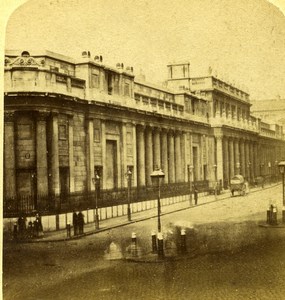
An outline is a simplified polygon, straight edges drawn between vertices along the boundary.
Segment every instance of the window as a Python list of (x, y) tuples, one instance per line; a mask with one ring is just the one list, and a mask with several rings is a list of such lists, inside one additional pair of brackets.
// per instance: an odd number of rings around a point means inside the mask
[(30, 124), (18, 124), (17, 128), (18, 134), (18, 139), (25, 140), (32, 139), (32, 125)]
[(66, 140), (67, 138), (67, 126), (65, 125), (59, 125), (59, 140)]
[(99, 128), (94, 128), (94, 141), (96, 142), (100, 142), (100, 132)]
[(91, 76), (91, 88), (99, 88), (99, 74), (92, 73)]
[(113, 81), (112, 74), (110, 72), (106, 72), (105, 77), (106, 75), (107, 88), (108, 94), (110, 94), (111, 95), (113, 91)]
[(124, 88), (124, 95), (126, 96), (130, 96), (130, 84), (129, 83), (125, 83)]
[(114, 94), (119, 94), (119, 76), (115, 76), (114, 79)]

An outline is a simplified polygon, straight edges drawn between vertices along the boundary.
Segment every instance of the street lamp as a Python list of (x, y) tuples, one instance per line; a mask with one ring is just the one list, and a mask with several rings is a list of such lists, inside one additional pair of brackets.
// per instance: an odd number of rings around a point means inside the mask
[(215, 165), (217, 164), (213, 165), (215, 178), (214, 188), (215, 200), (217, 197), (217, 165)]
[(194, 167), (192, 165), (188, 165), (188, 173), (189, 185), (190, 199), (189, 197), (190, 205), (191, 207), (192, 205), (192, 172)]
[(280, 173), (282, 174), (282, 179), (283, 195), (283, 206), (285, 206), (285, 195), (284, 182), (285, 166), (285, 161), (281, 161), (278, 165)]
[(278, 182), (278, 162), (276, 159), (275, 164), (275, 181)]
[(151, 176), (152, 184), (156, 187), (158, 188), (158, 202), (157, 206), (158, 210), (158, 232), (161, 232), (161, 226), (160, 215), (161, 211), (160, 198), (160, 189), (161, 181), (165, 176), (165, 175), (161, 169), (158, 168), (152, 172), (150, 176)]
[(127, 172), (128, 188), (128, 204), (127, 211), (128, 217), (128, 221), (131, 221), (131, 213), (130, 202), (131, 190), (132, 174), (131, 170), (129, 168)]
[(161, 181), (164, 177), (165, 175), (161, 169), (158, 168), (155, 170), (150, 174), (153, 185), (158, 188), (158, 201), (157, 205), (158, 215), (158, 236), (157, 234), (158, 242), (158, 246), (157, 248), (158, 252), (158, 256), (159, 258), (163, 258), (164, 257), (163, 244), (163, 237), (161, 231), (161, 223), (160, 216), (161, 212), (160, 197), (160, 189)]
[(97, 173), (95, 176), (95, 178), (92, 178), (92, 181), (95, 187), (95, 227), (98, 231), (99, 227), (99, 223), (98, 206), (98, 200), (100, 192), (100, 178)]

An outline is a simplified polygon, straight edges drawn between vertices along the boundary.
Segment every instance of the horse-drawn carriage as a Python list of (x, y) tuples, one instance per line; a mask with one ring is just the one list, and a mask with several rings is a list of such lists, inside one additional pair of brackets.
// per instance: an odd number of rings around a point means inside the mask
[(232, 196), (234, 196), (234, 193), (235, 191), (239, 193), (239, 195), (245, 195), (246, 193), (247, 188), (247, 184), (242, 175), (235, 175), (230, 181), (230, 188)]

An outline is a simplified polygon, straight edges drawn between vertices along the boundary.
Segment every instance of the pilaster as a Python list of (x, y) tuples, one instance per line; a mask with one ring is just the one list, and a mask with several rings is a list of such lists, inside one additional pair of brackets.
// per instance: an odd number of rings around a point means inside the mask
[[(37, 194), (39, 195), (38, 200), (48, 195), (48, 165), (47, 152), (48, 154), (47, 147), (47, 119), (49, 115), (49, 112), (39, 112), (36, 116), (37, 123), (36, 124), (36, 139), (37, 171)], [(37, 204), (40, 205), (40, 203)]]
[(4, 189), (5, 197), (10, 198), (14, 198), (16, 195), (16, 186), (15, 163), (15, 135), (14, 112), (5, 112), (4, 115), (4, 171)]

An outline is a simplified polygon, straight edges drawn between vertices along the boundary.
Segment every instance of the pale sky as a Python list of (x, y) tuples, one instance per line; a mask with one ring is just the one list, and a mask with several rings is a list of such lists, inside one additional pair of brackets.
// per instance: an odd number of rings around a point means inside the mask
[[(206, 75), (209, 66), (218, 73), (218, 76), (241, 87), (246, 86), (253, 99), (275, 98), (279, 95), (285, 99), (285, 0), (270, 0), (277, 8), (265, 0), (123, 0), (32, 0), (28, 1), (14, 0), (4, 0), (4, 6), (10, 16), (6, 30), (5, 49), (31, 50), (46, 49), (76, 58), (85, 50), (91, 51), (92, 56), (102, 55), (106, 64), (114, 65), (118, 62), (133, 66), (137, 74), (142, 69), (149, 82), (164, 81), (167, 75), (166, 66), (170, 61), (188, 60), (191, 64), (191, 74), (195, 76)], [(10, 9), (13, 5), (20, 8), (16, 10)], [(1, 18), (4, 26), (6, 18)]]

